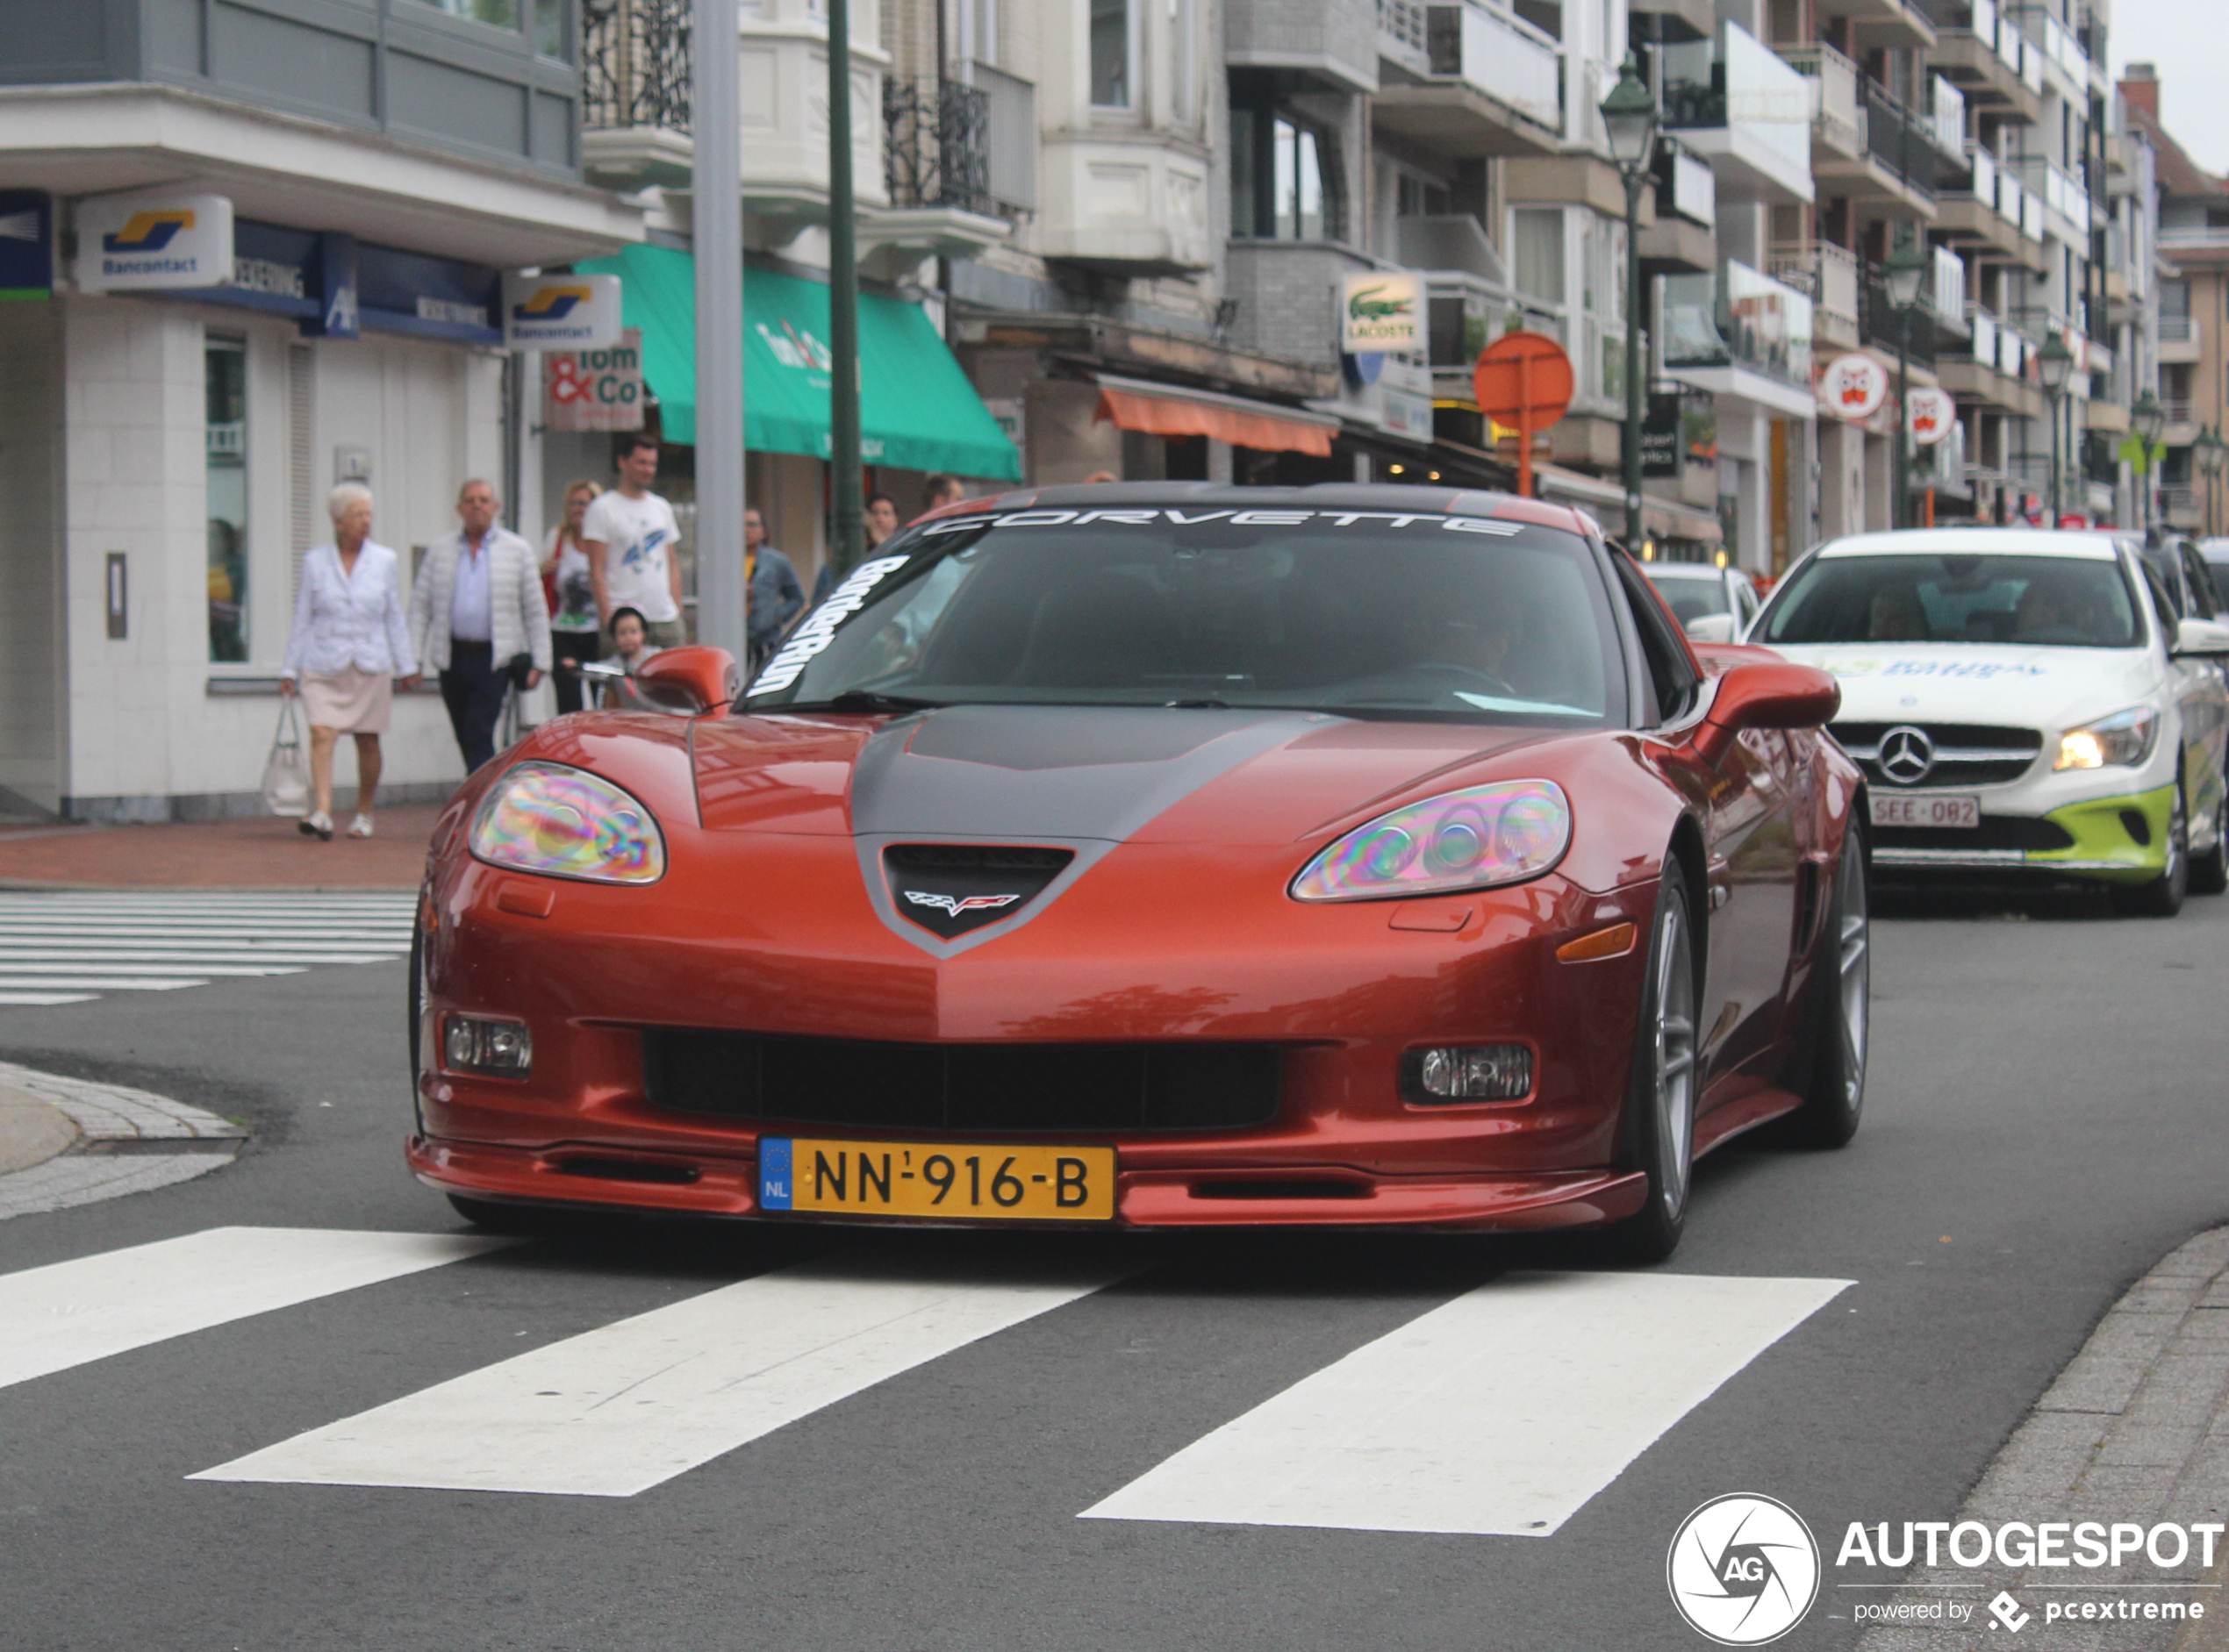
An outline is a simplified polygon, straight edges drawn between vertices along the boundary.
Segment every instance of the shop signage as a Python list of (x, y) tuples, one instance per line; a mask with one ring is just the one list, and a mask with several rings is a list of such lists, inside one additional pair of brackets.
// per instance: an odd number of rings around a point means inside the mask
[(79, 288), (87, 291), (153, 290), (217, 287), (230, 283), (233, 258), (233, 218), (231, 200), (221, 195), (161, 191), (138, 191), (119, 195), (88, 197), (78, 201), (75, 217), (78, 246), (75, 273)]
[(619, 347), (621, 331), (621, 280), (617, 275), (505, 275), (501, 301), (505, 347), (512, 349), (598, 350)]
[(43, 299), (50, 296), (53, 282), (53, 217), (50, 198), (41, 192), (0, 191), (0, 301)]
[(640, 329), (624, 329), (619, 342), (611, 347), (544, 353), (544, 426), (549, 430), (569, 432), (625, 431), (642, 428), (644, 403), (640, 347)]
[(1387, 433), (1422, 442), (1430, 442), (1434, 434), (1432, 381), (1430, 367), (1412, 361), (1390, 357), (1383, 358), (1378, 389), (1380, 404), (1380, 426)]
[(1426, 298), (1422, 276), (1406, 271), (1370, 271), (1351, 274), (1344, 278), (1340, 291), (1341, 316), (1340, 349), (1350, 354), (1411, 352), (1424, 348)]
[(1682, 438), (1681, 397), (1676, 392), (1651, 392), (1641, 433), (1642, 473), (1645, 478), (1679, 479), (1682, 471)]
[(1921, 446), (1933, 446), (1947, 440), (1956, 425), (1956, 404), (1951, 395), (1937, 388), (1920, 387), (1910, 390), (1907, 399), (1907, 415), (1910, 435)]
[(1821, 401), (1834, 415), (1857, 423), (1871, 418), (1888, 397), (1889, 386), (1887, 368), (1869, 356), (1853, 352), (1838, 358), (1828, 366), (1822, 377), (1818, 394)]

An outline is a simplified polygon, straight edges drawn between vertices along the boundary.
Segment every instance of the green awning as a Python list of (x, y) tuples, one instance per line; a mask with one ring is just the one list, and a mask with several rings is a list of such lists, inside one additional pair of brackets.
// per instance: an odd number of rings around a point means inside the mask
[[(1020, 480), (1020, 457), (919, 305), (862, 292), (858, 305), (862, 380), (863, 458), (865, 462), (984, 479)], [(744, 279), (745, 442), (749, 449), (827, 459), (830, 454), (828, 287), (821, 282), (749, 267)], [(671, 442), (693, 443), (696, 420), (694, 273), (691, 254), (638, 244), (613, 257), (580, 263), (580, 271), (621, 275), (624, 325), (641, 329), (645, 381), (659, 401), (664, 435)]]

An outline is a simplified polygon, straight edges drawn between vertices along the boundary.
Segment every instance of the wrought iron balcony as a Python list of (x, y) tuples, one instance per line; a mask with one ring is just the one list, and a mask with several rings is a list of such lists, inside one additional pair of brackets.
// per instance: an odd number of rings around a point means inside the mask
[(691, 0), (583, 0), (584, 54), (584, 126), (591, 130), (611, 131), (644, 129), (684, 133), (691, 130)]
[(947, 207), (992, 218), (1014, 217), (1014, 206), (993, 192), (991, 96), (985, 89), (948, 79), (901, 80), (892, 77), (883, 83), (886, 180), (892, 207)]

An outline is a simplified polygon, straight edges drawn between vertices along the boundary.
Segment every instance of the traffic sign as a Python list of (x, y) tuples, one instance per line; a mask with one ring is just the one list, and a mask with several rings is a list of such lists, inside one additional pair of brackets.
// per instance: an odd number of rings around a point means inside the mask
[(1505, 334), (1480, 354), (1473, 371), (1473, 393), (1480, 411), (1496, 424), (1516, 429), (1519, 435), (1519, 491), (1527, 497), (1532, 495), (1532, 446), (1534, 434), (1552, 426), (1565, 415), (1575, 390), (1575, 375), (1570, 358), (1558, 341), (1542, 333), (1520, 329)]

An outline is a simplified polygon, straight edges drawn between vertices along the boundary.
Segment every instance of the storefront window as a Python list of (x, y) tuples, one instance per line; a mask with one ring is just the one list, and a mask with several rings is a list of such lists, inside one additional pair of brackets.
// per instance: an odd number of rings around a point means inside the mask
[(210, 660), (221, 662), (246, 661), (248, 576), (246, 556), (245, 426), (246, 423), (246, 354), (244, 340), (211, 336), (205, 341), (207, 577)]

